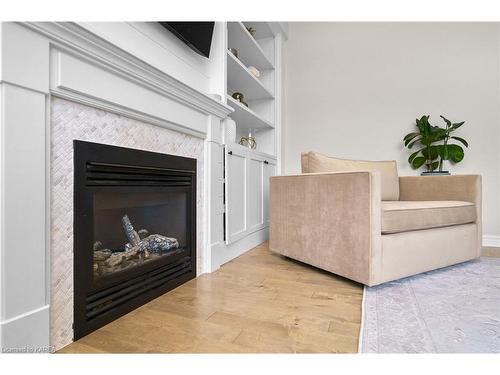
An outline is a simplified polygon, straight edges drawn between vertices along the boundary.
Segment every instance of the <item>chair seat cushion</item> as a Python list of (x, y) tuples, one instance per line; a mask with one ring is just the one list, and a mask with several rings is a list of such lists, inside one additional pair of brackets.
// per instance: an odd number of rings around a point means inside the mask
[(384, 201), (381, 203), (382, 211), (382, 234), (386, 234), (417, 230), (434, 228), (471, 223), (476, 221), (476, 209), (474, 204), (470, 202), (460, 201)]

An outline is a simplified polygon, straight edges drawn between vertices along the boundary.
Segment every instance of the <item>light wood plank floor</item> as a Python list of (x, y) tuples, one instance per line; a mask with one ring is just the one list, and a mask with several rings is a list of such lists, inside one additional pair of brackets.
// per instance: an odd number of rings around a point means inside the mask
[[(255, 352), (276, 353), (299, 352), (328, 352), (357, 353), (362, 297), (362, 285), (272, 253), (264, 243), (225, 265), (215, 273), (202, 275), (62, 349), (60, 353), (246, 353)], [(483, 248), (483, 256), (500, 257), (500, 248)]]
[(203, 275), (158, 298), (62, 349), (61, 353), (201, 353), (247, 353), (254, 352), (277, 353), (302, 352), (329, 352), (356, 353), (357, 349), (361, 313), (362, 285), (272, 253), (264, 243), (223, 266), (217, 272)]

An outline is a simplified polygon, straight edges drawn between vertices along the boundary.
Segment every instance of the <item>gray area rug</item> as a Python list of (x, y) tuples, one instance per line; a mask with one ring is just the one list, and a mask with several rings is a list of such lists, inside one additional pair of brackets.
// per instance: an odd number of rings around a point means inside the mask
[(359, 351), (363, 353), (500, 353), (500, 258), (483, 258), (410, 277), (371, 288), (365, 287), (364, 295), (362, 324)]

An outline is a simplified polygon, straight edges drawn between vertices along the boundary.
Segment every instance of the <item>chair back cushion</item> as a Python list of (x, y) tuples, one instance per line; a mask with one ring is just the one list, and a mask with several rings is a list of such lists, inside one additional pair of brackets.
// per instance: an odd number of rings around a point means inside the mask
[(329, 157), (315, 152), (301, 153), (302, 173), (342, 172), (351, 171), (356, 171), (375, 170), (380, 172), (381, 178), (381, 198), (386, 201), (391, 200), (399, 200), (399, 181), (396, 162), (395, 160), (385, 161), (365, 161), (341, 159)]

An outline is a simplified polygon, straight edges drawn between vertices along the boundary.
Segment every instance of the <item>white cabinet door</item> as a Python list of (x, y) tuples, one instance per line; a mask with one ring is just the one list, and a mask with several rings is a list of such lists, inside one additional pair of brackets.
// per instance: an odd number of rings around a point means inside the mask
[(252, 232), (264, 228), (263, 203), (263, 167), (264, 165), (262, 157), (249, 153), (248, 160), (248, 174), (247, 183), (248, 195), (247, 216), (248, 232)]
[(226, 232), (225, 239), (227, 244), (232, 243), (244, 237), (247, 231), (247, 186), (248, 166), (247, 151), (238, 146), (225, 145), (225, 224)]
[(263, 166), (263, 202), (264, 224), (265, 226), (269, 225), (269, 180), (271, 176), (275, 176), (277, 170), (276, 166), (276, 162), (272, 160), (265, 160)]
[(269, 177), (276, 175), (276, 161), (267, 159), (262, 155), (247, 149), (239, 145), (225, 145), (225, 244), (230, 244), (254, 232), (265, 228), (269, 223), (268, 205), (269, 193)]

